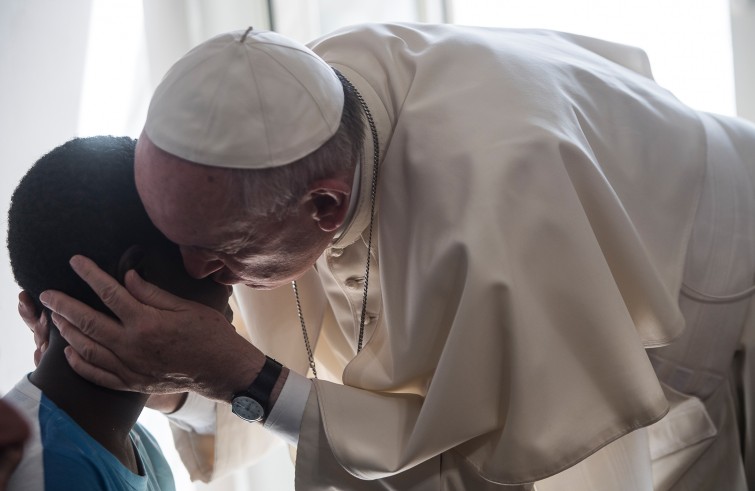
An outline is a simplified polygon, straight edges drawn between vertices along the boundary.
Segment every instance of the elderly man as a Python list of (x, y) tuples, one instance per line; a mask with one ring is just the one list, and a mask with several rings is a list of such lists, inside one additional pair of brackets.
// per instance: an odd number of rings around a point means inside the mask
[[(653, 82), (645, 56), (638, 50), (562, 33), (419, 25), (367, 25), (342, 30), (310, 44), (312, 51), (278, 35), (250, 29), (219, 36), (195, 48), (174, 65), (155, 92), (135, 160), (138, 191), (154, 224), (181, 248), (188, 271), (235, 287), (252, 344), (228, 330), (208, 330), (224, 320), (216, 312), (175, 298), (130, 273), (124, 289), (83, 256), (70, 262), (121, 320), (112, 321), (54, 290), (41, 295), (73, 349), (67, 352), (72, 367), (86, 378), (109, 387), (152, 392), (190, 390), (219, 402), (207, 462), (187, 462), (196, 476), (208, 478), (249, 459), (251, 421), (259, 421), (297, 446), (296, 472), (298, 489), (497, 489), (562, 476), (569, 485), (548, 480), (537, 487), (561, 489), (745, 489), (746, 483), (737, 435), (750, 430), (750, 420), (735, 418), (745, 401), (736, 397), (732, 363), (744, 326), (755, 270), (755, 129), (744, 122), (693, 112)], [(708, 301), (727, 315), (724, 324), (704, 314)], [(189, 432), (195, 450), (208, 442), (197, 432)], [(584, 460), (592, 475), (566, 470)], [(716, 343), (715, 356), (700, 348)]]

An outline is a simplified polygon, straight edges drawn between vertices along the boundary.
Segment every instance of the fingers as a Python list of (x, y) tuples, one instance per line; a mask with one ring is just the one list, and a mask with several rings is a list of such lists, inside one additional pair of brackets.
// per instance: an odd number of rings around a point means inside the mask
[(91, 260), (83, 256), (77, 255), (70, 260), (71, 267), (92, 289), (109, 309), (120, 319), (124, 321), (135, 317), (140, 309), (140, 305), (124, 287), (118, 283), (119, 282), (103, 271)]
[(43, 347), (36, 348), (33, 357), (35, 367), (38, 367), (41, 361), (43, 356), (46, 349), (46, 345)]
[(132, 390), (121, 377), (109, 371), (103, 369), (87, 361), (81, 356), (70, 346), (65, 348), (64, 352), (68, 362), (72, 369), (82, 377), (97, 385), (116, 390)]
[(34, 354), (34, 358), (35, 366), (38, 366), (43, 356), (47, 349), (49, 340), (49, 332), (48, 315), (41, 315), (32, 329), (33, 331), (33, 335), (36, 348)]
[(32, 328), (34, 334), (35, 344), (39, 347), (48, 343), (49, 339), (49, 332), (48, 315), (41, 315), (36, 321)]
[[(39, 300), (53, 312), (53, 319), (63, 318), (70, 323), (71, 330), (79, 331), (88, 337), (100, 343), (110, 345), (114, 343), (122, 333), (122, 327), (118, 322), (107, 315), (61, 292), (49, 290), (41, 295)], [(55, 323), (60, 328), (61, 324)]]
[(37, 312), (32, 296), (27, 291), (20, 291), (19, 298), (18, 311), (23, 321), (33, 333), (36, 347), (34, 354), (34, 360), (35, 366), (38, 366), (47, 347), (49, 339), (49, 329), (47, 316)]
[[(84, 334), (64, 318), (57, 314), (53, 314), (53, 320), (58, 327), (61, 334), (68, 343), (70, 348), (74, 351), (78, 363), (84, 362), (88, 367), (84, 367), (87, 373), (93, 372), (90, 367), (96, 367), (98, 371), (116, 374), (130, 373), (131, 372), (119, 358), (111, 351)], [(89, 379), (83, 372), (79, 374), (95, 383), (99, 383), (113, 389), (122, 389), (124, 386), (124, 381), (118, 375), (119, 383), (119, 387), (102, 384), (97, 380)], [(71, 366), (77, 371), (76, 367)]]
[(185, 304), (186, 300), (173, 295), (146, 281), (140, 277), (136, 271), (132, 270), (125, 275), (124, 282), (129, 293), (138, 301), (146, 305), (162, 310), (178, 310), (181, 304)]
[(36, 311), (35, 305), (31, 295), (25, 291), (21, 291), (18, 298), (19, 300), (18, 310), (21, 317), (25, 324), (34, 332), (34, 327), (37, 321), (40, 317), (40, 313)]
[(44, 314), (38, 318), (36, 323), (33, 328), (35, 347), (36, 345), (35, 356), (35, 364), (38, 366), (41, 359), (47, 349), (49, 340), (49, 329), (48, 316)]

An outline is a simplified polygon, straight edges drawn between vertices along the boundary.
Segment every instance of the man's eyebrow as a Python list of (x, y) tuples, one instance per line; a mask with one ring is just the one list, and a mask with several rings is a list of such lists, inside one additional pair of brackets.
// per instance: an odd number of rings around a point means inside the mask
[(216, 245), (202, 245), (188, 246), (196, 249), (231, 254), (237, 253), (250, 244), (250, 242), (244, 238), (240, 238), (232, 240), (225, 241)]

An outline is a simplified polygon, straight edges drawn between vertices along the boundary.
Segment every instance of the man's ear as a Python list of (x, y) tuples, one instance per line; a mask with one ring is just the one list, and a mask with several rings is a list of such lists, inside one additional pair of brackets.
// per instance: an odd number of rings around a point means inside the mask
[(351, 186), (343, 180), (334, 178), (332, 179), (325, 179), (317, 181), (310, 186), (304, 201), (312, 218), (317, 224), (318, 228), (324, 232), (330, 233), (336, 231), (345, 221), (349, 206), (349, 202), (351, 194)]
[(125, 274), (132, 269), (136, 270), (143, 277), (143, 268), (146, 252), (143, 246), (137, 245), (133, 245), (126, 250), (121, 256), (118, 263), (116, 279), (122, 284), (124, 283)]

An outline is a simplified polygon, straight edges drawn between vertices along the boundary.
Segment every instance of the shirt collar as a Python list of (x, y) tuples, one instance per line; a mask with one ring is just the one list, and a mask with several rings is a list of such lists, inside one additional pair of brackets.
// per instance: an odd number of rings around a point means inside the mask
[[(369, 225), (371, 208), (371, 189), (374, 172), (374, 145), (371, 129), (365, 119), (365, 138), (363, 155), (355, 173), (355, 184), (347, 215), (347, 219), (334, 240), (331, 246), (342, 248), (350, 245), (360, 238)], [(392, 121), (383, 103), (373, 88), (365, 79), (348, 67), (335, 66), (356, 88), (364, 99), (370, 111), (378, 133), (379, 155), (382, 164), (391, 134), (393, 126)], [(378, 199), (380, 185), (375, 199)]]

